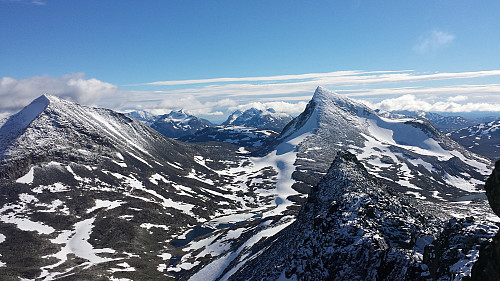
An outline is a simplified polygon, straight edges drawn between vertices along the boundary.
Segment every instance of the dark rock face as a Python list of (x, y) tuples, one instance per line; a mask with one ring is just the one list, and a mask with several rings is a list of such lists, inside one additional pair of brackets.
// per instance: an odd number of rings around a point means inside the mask
[(500, 160), (495, 163), (495, 168), (485, 184), (486, 193), (488, 198), (489, 203), (492, 209), (497, 216), (500, 216)]
[(498, 235), (493, 238), (492, 242), (485, 245), (480, 249), (480, 256), (478, 260), (472, 269), (472, 273), (471, 280), (478, 281), (493, 281), (500, 280), (500, 236)]
[[(500, 234), (497, 234), (493, 239), (491, 243), (487, 243), (481, 247), (479, 259), (472, 269), (472, 280), (488, 280), (486, 281), (500, 280)], [(495, 163), (495, 168), (485, 184), (485, 187), (489, 203), (492, 209), (496, 215), (500, 216), (500, 160)]]

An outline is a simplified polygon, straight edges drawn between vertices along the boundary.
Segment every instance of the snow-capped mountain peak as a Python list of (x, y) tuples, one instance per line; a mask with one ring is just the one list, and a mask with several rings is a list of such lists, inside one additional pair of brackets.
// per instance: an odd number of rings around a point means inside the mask
[(225, 122), (222, 123), (222, 125), (232, 125), (239, 126), (252, 127), (260, 129), (266, 129), (273, 130), (279, 133), (293, 118), (289, 114), (285, 113), (276, 112), (276, 110), (272, 108), (265, 108), (261, 109), (255, 108), (251, 108), (244, 111), (238, 110), (232, 113)]
[(209, 121), (190, 114), (182, 109), (180, 109), (158, 117), (150, 126), (167, 137), (176, 138), (194, 134), (194, 133), (203, 129), (209, 127), (213, 126)]
[[(422, 198), (426, 197), (439, 200), (455, 198), (469, 194), (480, 192), (478, 188), (485, 177), (491, 162), (468, 151), (438, 131), (428, 122), (422, 119), (408, 118), (389, 119), (379, 116), (375, 111), (360, 103), (321, 87), (318, 87), (306, 109), (285, 128), (279, 138), (282, 144), (307, 131), (311, 134), (297, 145), (298, 159), (295, 165), (297, 167), (296, 176), (312, 186), (318, 182), (327, 168), (328, 159), (332, 159), (337, 151), (348, 150), (356, 154), (369, 171), (393, 185), (403, 192)], [(310, 171), (317, 171), (319, 175), (312, 177)], [(434, 190), (428, 190), (431, 181)], [(301, 174), (308, 175), (304, 178)]]
[(157, 116), (147, 111), (143, 110), (137, 110), (133, 111), (125, 113), (125, 115), (126, 115), (144, 123), (150, 126), (150, 125), (156, 120)]
[(55, 96), (48, 94), (44, 94), (34, 100), (20, 111), (14, 115), (10, 116), (0, 128), (0, 159), (4, 158), (2, 154), (3, 154), (6, 148), (26, 130), (29, 125), (51, 105), (59, 103), (68, 102), (63, 100), (62, 100)]
[(176, 111), (172, 111), (168, 114), (161, 117), (164, 121), (169, 120), (178, 122), (185, 123), (189, 122), (194, 116), (188, 113), (182, 109), (180, 109)]

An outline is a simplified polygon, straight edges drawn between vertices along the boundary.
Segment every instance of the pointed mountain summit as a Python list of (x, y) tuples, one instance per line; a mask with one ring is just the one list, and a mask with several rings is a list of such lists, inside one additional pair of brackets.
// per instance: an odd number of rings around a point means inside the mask
[(0, 161), (4, 159), (7, 148), (20, 136), (21, 136), (31, 123), (48, 108), (50, 104), (58, 103), (62, 100), (54, 96), (48, 94), (44, 94), (34, 100), (27, 106), (17, 113), (9, 117), (5, 123), (0, 127)]
[(370, 172), (402, 192), (408, 193), (420, 198), (427, 198), (433, 200), (449, 200), (481, 192), (481, 186), (488, 173), (488, 167), (491, 161), (470, 152), (434, 128), (428, 121), (412, 118), (389, 119), (380, 116), (372, 109), (360, 103), (321, 87), (318, 87), (304, 112), (287, 125), (279, 137), (280, 143), (285, 143), (299, 135), (308, 134), (308, 136), (296, 146), (298, 152), (294, 177), (298, 182), (294, 184), (294, 189), (305, 191), (319, 181), (338, 151), (349, 150), (355, 154)]

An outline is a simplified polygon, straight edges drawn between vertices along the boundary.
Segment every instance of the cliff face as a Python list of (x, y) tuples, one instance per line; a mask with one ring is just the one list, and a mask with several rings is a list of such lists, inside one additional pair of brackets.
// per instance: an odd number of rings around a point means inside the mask
[[(481, 247), (479, 258), (472, 270), (472, 280), (482, 280), (489, 281), (500, 280), (500, 233), (493, 238), (491, 243), (486, 244)], [(485, 184), (486, 192), (490, 206), (496, 215), (500, 216), (500, 160), (495, 163), (495, 168)]]
[(495, 168), (485, 184), (486, 193), (488, 198), (489, 203), (492, 209), (497, 216), (500, 216), (500, 160), (495, 163)]

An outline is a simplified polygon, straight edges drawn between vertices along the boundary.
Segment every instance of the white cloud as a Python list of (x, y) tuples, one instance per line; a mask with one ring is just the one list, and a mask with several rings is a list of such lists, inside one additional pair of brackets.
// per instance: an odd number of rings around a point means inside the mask
[(500, 111), (500, 103), (488, 103), (480, 102), (472, 103), (472, 102), (461, 104), (450, 100), (433, 102), (418, 98), (414, 95), (404, 95), (396, 98), (381, 100), (383, 101), (370, 105), (373, 107), (388, 111), (404, 110), (415, 111), (421, 110), (426, 111), (449, 112), (460, 112), (483, 111)]
[(104, 82), (94, 78), (86, 79), (83, 73), (73, 73), (75, 74), (64, 75), (60, 77), (38, 76), (18, 80), (10, 77), (4, 77), (0, 79), (0, 99), (3, 101), (0, 104), (0, 111), (11, 111), (18, 110), (30, 103), (35, 98), (45, 93), (51, 94), (80, 103), (89, 104), (97, 103), (103, 96), (113, 94), (118, 91), (118, 86)]
[(459, 95), (458, 96), (454, 96), (447, 98), (447, 101), (454, 102), (460, 102), (468, 100), (468, 97), (467, 96)]
[(417, 44), (412, 49), (418, 53), (423, 54), (434, 52), (447, 46), (455, 39), (454, 35), (442, 31), (434, 30), (428, 34), (421, 36)]
[(144, 105), (147, 111), (149, 111), (155, 114), (164, 114), (168, 113), (173, 110), (183, 109), (188, 112), (195, 115), (218, 116), (223, 115), (225, 110), (229, 107), (233, 107), (236, 105), (235, 101), (228, 99), (224, 99), (217, 101), (206, 101), (202, 102), (193, 96), (184, 96), (182, 97), (172, 97), (166, 98), (160, 101)]

